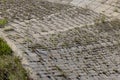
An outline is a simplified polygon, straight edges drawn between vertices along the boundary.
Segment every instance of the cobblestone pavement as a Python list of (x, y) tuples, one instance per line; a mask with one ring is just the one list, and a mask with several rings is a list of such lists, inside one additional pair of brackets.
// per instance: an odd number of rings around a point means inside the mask
[(119, 4), (119, 0), (62, 0), (46, 0), (48, 1), (42, 0), (5, 0), (7, 1), (0, 0), (0, 19), (6, 18), (9, 22), (4, 26), (0, 26), (0, 34), (8, 43), (16, 54), (22, 58), (23, 65), (31, 70), (30, 73), (34, 80), (119, 80), (120, 78), (120, 23), (119, 16), (120, 18), (119, 12), (120, 8)]
[(70, 4), (76, 6), (84, 8), (87, 8), (92, 10), (98, 13), (102, 13), (110, 17), (116, 17), (120, 19), (120, 9), (119, 11), (120, 5), (120, 0), (55, 0), (57, 1), (53, 0), (47, 0), (51, 2), (51, 1), (54, 2), (54, 1), (58, 3), (66, 4)]
[(120, 4), (120, 0), (78, 0), (76, 1), (80, 1), (78, 3), (75, 1), (77, 0), (74, 0), (70, 3), (81, 7), (85, 7), (84, 8), (86, 7), (95, 11), (95, 12), (102, 13), (108, 16), (112, 17), (116, 17), (120, 19), (120, 10), (119, 12)]

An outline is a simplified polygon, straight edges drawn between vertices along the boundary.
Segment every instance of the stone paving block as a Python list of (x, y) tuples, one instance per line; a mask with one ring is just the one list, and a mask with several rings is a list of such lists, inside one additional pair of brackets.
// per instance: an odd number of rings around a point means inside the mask
[(109, 0), (105, 3), (110, 4), (114, 2), (115, 1), (111, 0)]
[(84, 1), (82, 0), (74, 0), (70, 3), (76, 5), (77, 5), (82, 2)]

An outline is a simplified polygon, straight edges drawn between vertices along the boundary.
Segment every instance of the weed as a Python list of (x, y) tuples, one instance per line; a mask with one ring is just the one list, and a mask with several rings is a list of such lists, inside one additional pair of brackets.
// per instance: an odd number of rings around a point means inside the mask
[(6, 20), (8, 19), (0, 19), (0, 27), (2, 27), (6, 25), (8, 21)]
[(12, 54), (12, 50), (11, 49), (4, 40), (0, 38), (0, 56), (5, 55), (12, 55), (11, 52)]
[(114, 12), (118, 12), (118, 9), (116, 8), (115, 7)]
[(101, 22), (104, 23), (105, 23), (106, 17), (105, 15), (101, 15)]

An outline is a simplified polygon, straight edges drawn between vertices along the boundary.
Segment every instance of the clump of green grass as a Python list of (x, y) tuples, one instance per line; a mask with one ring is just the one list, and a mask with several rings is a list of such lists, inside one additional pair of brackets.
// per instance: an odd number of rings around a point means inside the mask
[(4, 40), (0, 38), (0, 80), (29, 80), (28, 77), (27, 73), (24, 68), (23, 68), (19, 58), (12, 55), (12, 50), (11, 49)]
[(0, 19), (0, 26), (5, 26), (7, 23), (8, 22), (7, 19)]
[(16, 57), (5, 55), (4, 56), (0, 56), (0, 80), (28, 80), (27, 74), (25, 70), (22, 66), (20, 60)]
[(12, 55), (12, 51), (10, 47), (8, 46), (6, 42), (4, 42), (4, 40), (0, 38), (0, 56), (5, 55)]

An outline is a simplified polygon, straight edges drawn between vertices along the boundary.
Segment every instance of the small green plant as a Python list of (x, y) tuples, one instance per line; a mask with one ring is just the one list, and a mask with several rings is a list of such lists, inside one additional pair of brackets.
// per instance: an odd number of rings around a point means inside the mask
[(0, 26), (2, 26), (6, 25), (8, 21), (6, 20), (8, 19), (0, 19)]
[(0, 56), (3, 55), (11, 55), (12, 51), (11, 49), (4, 40), (0, 38)]
[(98, 25), (100, 21), (97, 17), (94, 21), (96, 26), (97, 25)]
[(114, 12), (118, 12), (118, 9), (116, 8), (115, 7)]
[(69, 47), (69, 43), (66, 41), (64, 42), (63, 42), (61, 46), (64, 47)]
[(105, 15), (101, 15), (101, 18), (100, 19), (102, 23), (105, 23), (106, 17)]

